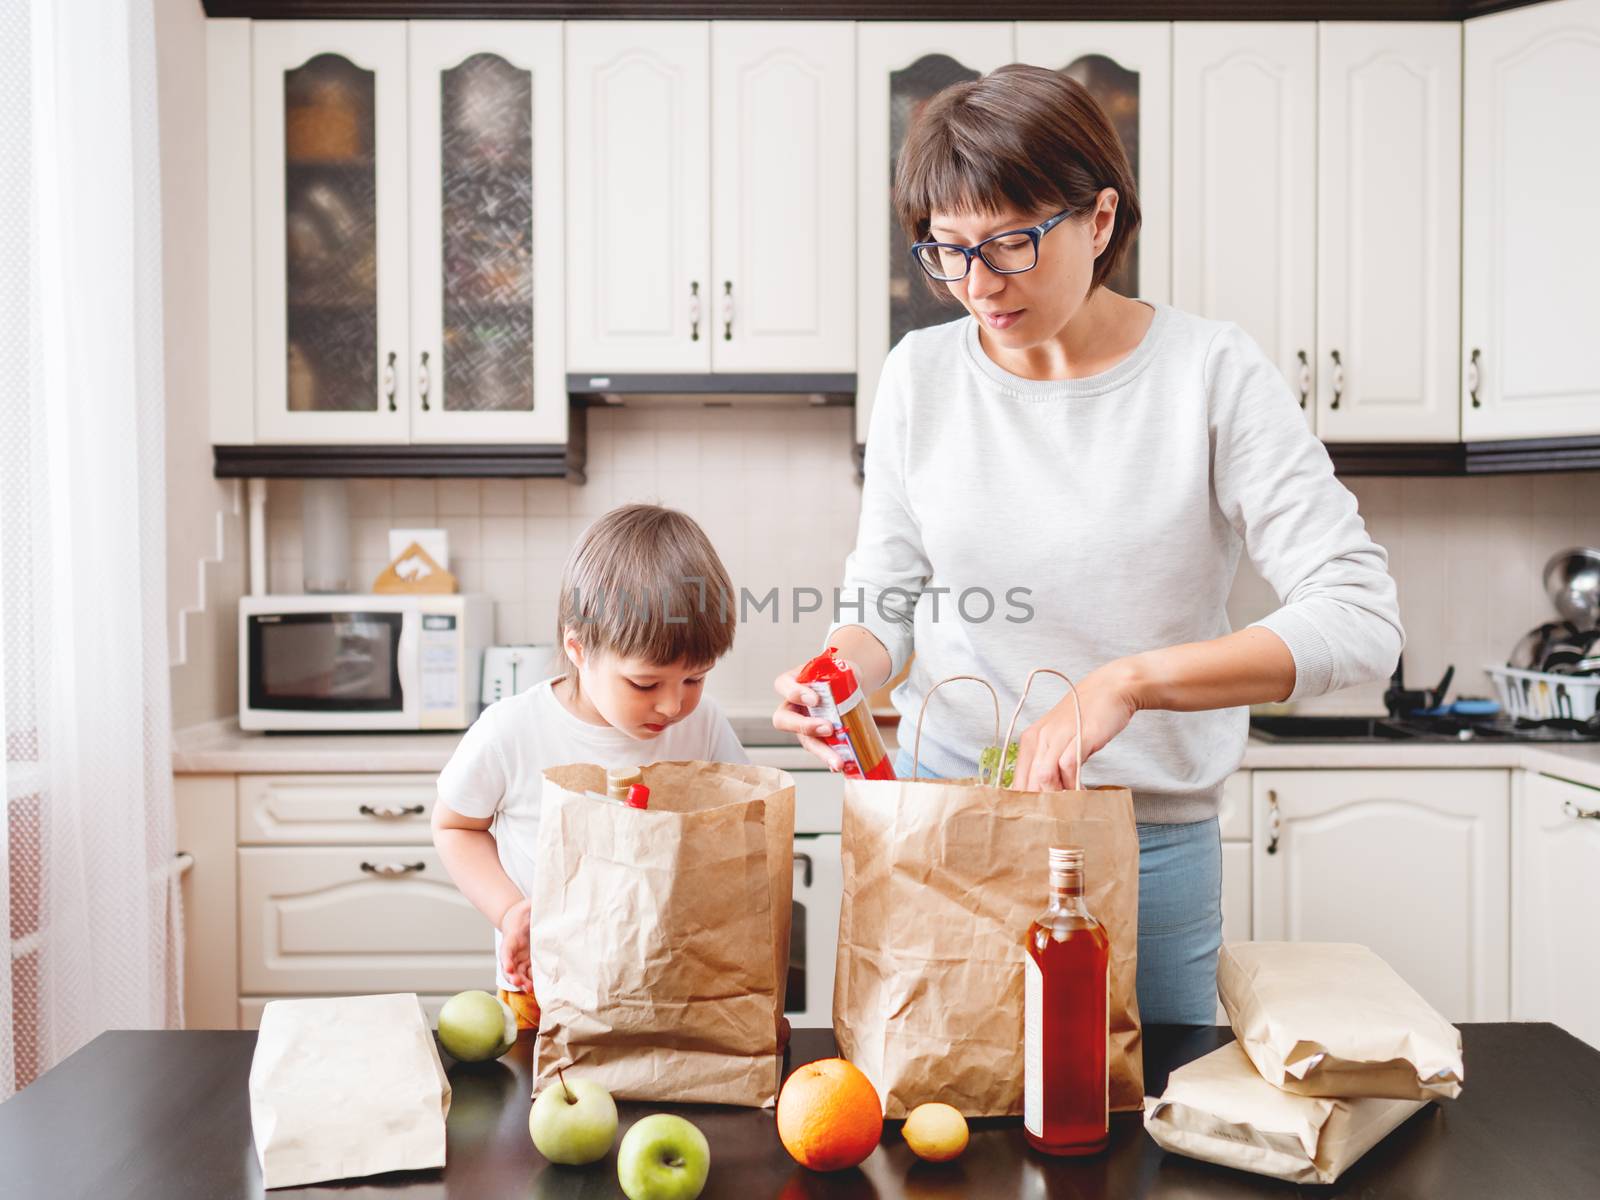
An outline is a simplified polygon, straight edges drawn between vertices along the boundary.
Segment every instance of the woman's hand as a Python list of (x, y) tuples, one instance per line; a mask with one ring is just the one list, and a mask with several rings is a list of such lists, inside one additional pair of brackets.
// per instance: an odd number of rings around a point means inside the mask
[[(1072, 790), (1080, 787), (1077, 772), (1077, 711), (1071, 693), (1020, 735), (1013, 788), (1028, 791)], [(1133, 691), (1132, 673), (1121, 659), (1094, 670), (1076, 685), (1078, 700), (1082, 705), (1082, 759), (1086, 761), (1122, 732), (1139, 707)]]
[(776, 677), (773, 687), (783, 702), (773, 714), (774, 729), (795, 734), (801, 747), (820, 759), (831, 771), (838, 772), (842, 767), (842, 760), (832, 747), (819, 739), (831, 735), (834, 727), (809, 716), (806, 705), (816, 705), (820, 699), (814, 687), (797, 683), (796, 677), (804, 663)]
[(529, 994), (533, 993), (530, 956), (531, 906), (529, 899), (524, 898), (511, 906), (502, 917), (499, 926), (502, 937), (500, 952), (500, 967), (508, 981), (518, 990)]

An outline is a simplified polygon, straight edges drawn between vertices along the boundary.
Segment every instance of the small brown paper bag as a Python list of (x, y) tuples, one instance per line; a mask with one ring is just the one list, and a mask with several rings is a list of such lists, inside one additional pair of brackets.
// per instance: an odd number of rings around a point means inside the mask
[(781, 1069), (778, 1029), (784, 1006), (792, 912), (794, 785), (787, 773), (768, 767), (706, 762), (661, 762), (642, 768), (650, 805), (642, 811), (605, 799), (605, 771), (590, 764), (546, 770), (531, 901), (531, 972), (541, 1015), (535, 1054), (535, 1090), (554, 1080), (559, 1067), (575, 1068), (620, 1098), (759, 1106), (775, 1104)]
[(1362, 945), (1329, 943), (1247, 942), (1224, 945), (1218, 961), (1219, 994), (1237, 1038), (1265, 1081), (1299, 1095), (1412, 1099), (1447, 1099), (1459, 1096), (1464, 1078), (1461, 1034), (1374, 952)]
[(1261, 1078), (1237, 1041), (1173, 1071), (1162, 1097), (1146, 1099), (1145, 1128), (1164, 1149), (1209, 1162), (1298, 1183), (1331, 1184), (1374, 1145), (1425, 1105), (1425, 1101), (1375, 1098), (1341, 1099), (1305, 1097), (1282, 1091)]
[(993, 786), (981, 780), (878, 781), (846, 779), (842, 833), (843, 884), (833, 1014), (839, 1052), (866, 1073), (883, 1099), (886, 1117), (900, 1118), (921, 1102), (939, 1100), (972, 1117), (1014, 1115), (1024, 1111), (1024, 942), (1029, 925), (1048, 900), (1047, 848), (1072, 844), (1086, 849), (1087, 908), (1106, 928), (1111, 941), (1109, 1016), (1110, 1108), (1139, 1109), (1143, 1098), (1141, 1035), (1135, 988), (1138, 914), (1138, 842), (1131, 791), (1116, 787), (1031, 794), (997, 786), (1012, 730), (1000, 741), (996, 697), (996, 740), (1002, 751)]
[(354, 997), (271, 1001), (264, 1007), (249, 1077), (251, 1120), (264, 1187), (271, 1189), (394, 1171), (442, 1167), (446, 1160), (445, 1120), (453, 1095), (428, 1021), (414, 993)]

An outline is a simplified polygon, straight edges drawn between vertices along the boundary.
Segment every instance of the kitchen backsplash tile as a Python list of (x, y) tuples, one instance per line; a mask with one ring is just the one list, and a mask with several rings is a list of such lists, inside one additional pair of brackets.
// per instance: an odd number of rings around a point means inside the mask
[[(842, 408), (733, 409), (597, 409), (590, 413), (588, 483), (580, 488), (560, 480), (350, 480), (353, 586), (368, 586), (387, 563), (387, 529), (403, 525), (436, 526), (449, 530), (452, 566), (464, 589), (485, 590), (496, 600), (497, 641), (549, 641), (553, 635), (560, 571), (569, 548), (589, 521), (619, 503), (649, 500), (682, 509), (700, 521), (724, 558), (735, 586), (763, 592), (811, 587), (830, 597), (854, 538), (860, 500), (850, 454), (852, 413)], [(1487, 694), (1483, 664), (1503, 659), (1521, 633), (1553, 615), (1538, 576), (1548, 556), (1567, 545), (1600, 543), (1600, 524), (1589, 474), (1349, 481), (1373, 536), (1389, 551), (1407, 631), (1406, 676), (1414, 686), (1430, 685), (1454, 662), (1460, 691)], [(825, 625), (825, 613), (793, 623), (786, 610), (776, 622), (763, 612), (741, 624), (734, 650), (713, 675), (714, 693), (727, 708), (756, 711), (769, 705), (773, 675), (815, 650)], [(272, 482), (268, 525), (270, 586), (279, 593), (302, 590), (300, 495), (295, 481)], [(1229, 600), (1229, 615), (1236, 629), (1273, 610), (1278, 599), (1245, 562)], [(1325, 697), (1306, 706), (1325, 711), (1371, 711), (1381, 706), (1382, 683)]]

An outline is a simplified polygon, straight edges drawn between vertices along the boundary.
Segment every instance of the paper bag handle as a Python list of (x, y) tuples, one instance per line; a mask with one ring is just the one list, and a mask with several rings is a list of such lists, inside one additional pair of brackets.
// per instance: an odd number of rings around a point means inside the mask
[[(985, 679), (971, 675), (954, 675), (939, 681), (925, 695), (919, 710), (914, 733), (913, 764), (912, 781), (918, 781), (920, 769), (920, 741), (924, 717), (930, 700), (935, 692), (946, 684), (959, 680), (969, 680), (982, 684), (990, 693), (995, 712), (994, 729), (995, 737), (998, 738), (1000, 714), (998, 697), (992, 685)], [(1003, 766), (1004, 755), (1002, 750), (1001, 757), (1001, 765)], [(1000, 776), (997, 771), (996, 780)]]
[(1002, 777), (1006, 749), (1010, 744), (1017, 720), (1028, 697), (1031, 686), (1036, 676), (1042, 673), (1054, 675), (1064, 680), (1068, 685), (1075, 703), (1075, 718), (1076, 726), (1074, 746), (1076, 759), (1076, 771), (1075, 780), (1078, 787), (1082, 789), (1082, 725), (1081, 702), (1072, 680), (1062, 671), (1040, 666), (1031, 671), (1027, 677), (1023, 690), (1006, 731), (1005, 740), (1000, 743), (999, 760), (1001, 766), (997, 769), (996, 784)]

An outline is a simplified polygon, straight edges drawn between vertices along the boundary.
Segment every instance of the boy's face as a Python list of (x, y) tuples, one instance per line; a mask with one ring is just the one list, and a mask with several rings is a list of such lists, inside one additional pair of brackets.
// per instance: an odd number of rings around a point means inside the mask
[(689, 717), (700, 701), (710, 664), (654, 664), (638, 658), (623, 657), (604, 652), (586, 653), (574, 639), (568, 639), (567, 650), (579, 673), (578, 703), (609, 724), (637, 739), (652, 740), (669, 726)]

